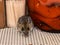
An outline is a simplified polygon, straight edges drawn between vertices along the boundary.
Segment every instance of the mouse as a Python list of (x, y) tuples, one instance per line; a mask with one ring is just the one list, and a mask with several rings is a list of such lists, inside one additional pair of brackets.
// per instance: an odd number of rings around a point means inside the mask
[(33, 30), (34, 26), (33, 22), (30, 16), (26, 15), (25, 15), (21, 17), (20, 17), (17, 22), (17, 26), (18, 32), (23, 33), (23, 35), (27, 37), (32, 30)]

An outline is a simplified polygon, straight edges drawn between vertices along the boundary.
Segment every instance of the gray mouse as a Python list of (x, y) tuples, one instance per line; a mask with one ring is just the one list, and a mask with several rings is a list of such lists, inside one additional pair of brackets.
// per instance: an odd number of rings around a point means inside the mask
[(33, 22), (30, 16), (26, 15), (24, 16), (23, 16), (18, 19), (17, 26), (18, 31), (22, 33), (26, 36), (30, 35), (29, 34), (29, 32), (31, 32), (33, 30), (34, 26)]

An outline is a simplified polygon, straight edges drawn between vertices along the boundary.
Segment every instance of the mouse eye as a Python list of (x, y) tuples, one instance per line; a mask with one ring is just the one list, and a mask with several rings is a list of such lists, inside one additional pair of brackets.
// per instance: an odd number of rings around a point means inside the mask
[(30, 30), (28, 26), (27, 30)]
[(24, 28), (22, 26), (22, 31), (24, 31)]

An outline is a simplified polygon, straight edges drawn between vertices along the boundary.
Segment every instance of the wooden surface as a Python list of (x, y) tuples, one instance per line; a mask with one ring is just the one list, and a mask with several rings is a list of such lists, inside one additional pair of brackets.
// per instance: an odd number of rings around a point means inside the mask
[(4, 0), (0, 1), (0, 28), (3, 28), (5, 25), (5, 13), (4, 4)]
[(33, 32), (28, 36), (30, 37), (25, 38), (25, 37), (21, 35), (23, 34), (18, 33), (16, 28), (4, 28), (6, 29), (1, 29), (0, 32), (0, 45), (31, 45), (29, 44), (36, 45), (60, 45), (60, 33), (56, 34), (58, 33), (51, 33), (43, 32), (38, 29), (36, 29), (34, 28)]

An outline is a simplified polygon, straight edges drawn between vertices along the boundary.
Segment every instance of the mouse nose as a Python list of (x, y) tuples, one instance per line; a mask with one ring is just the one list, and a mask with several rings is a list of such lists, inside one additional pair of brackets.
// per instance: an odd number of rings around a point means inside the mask
[(28, 32), (24, 32), (24, 35), (27, 36), (28, 36)]

